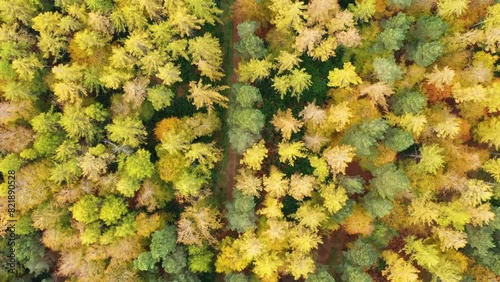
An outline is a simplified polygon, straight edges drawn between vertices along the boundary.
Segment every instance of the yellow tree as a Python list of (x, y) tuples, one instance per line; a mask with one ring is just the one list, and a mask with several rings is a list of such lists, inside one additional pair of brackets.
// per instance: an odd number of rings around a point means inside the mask
[(294, 173), (290, 178), (290, 188), (288, 194), (297, 200), (301, 201), (306, 197), (310, 197), (312, 192), (316, 185), (316, 181), (314, 177), (310, 175), (305, 175)]
[(317, 126), (321, 124), (326, 120), (327, 116), (326, 111), (318, 106), (313, 102), (314, 103), (308, 103), (304, 108), (299, 114), (299, 116), (303, 118), (304, 122), (310, 122), (313, 126)]
[(203, 36), (199, 36), (194, 38), (189, 41), (189, 45), (188, 50), (191, 55), (193, 64), (197, 65), (202, 75), (207, 76), (211, 81), (218, 80), (223, 77), (223, 73), (220, 70), (222, 62), (222, 52), (221, 47), (218, 40), (209, 33), (205, 33)]
[(323, 205), (329, 213), (333, 214), (337, 212), (344, 207), (348, 199), (347, 191), (342, 187), (336, 187), (334, 183), (329, 183), (327, 184), (322, 184), (320, 190), (320, 194), (324, 201)]
[(293, 117), (291, 109), (287, 107), (287, 111), (283, 111), (279, 109), (277, 114), (273, 115), (273, 120), (272, 118), (271, 124), (273, 124), (276, 129), (281, 131), (284, 142), (290, 139), (292, 133), (296, 133), (299, 131), (303, 124), (302, 122)]
[(236, 181), (235, 188), (241, 191), (244, 195), (253, 196), (259, 196), (260, 192), (263, 188), (263, 183), (261, 178), (257, 176), (249, 169), (241, 168), (243, 169), (239, 169), (238, 173), (235, 178)]
[(420, 271), (414, 267), (411, 263), (398, 256), (398, 254), (390, 250), (382, 251), (382, 256), (387, 264), (386, 268), (382, 271), (382, 275), (386, 276), (389, 281), (398, 282), (420, 282), (418, 274)]
[(280, 156), (280, 161), (288, 163), (293, 166), (296, 158), (302, 158), (306, 157), (305, 151), (304, 144), (301, 140), (296, 142), (283, 142), (279, 143), (278, 148), (278, 152)]
[(201, 246), (204, 242), (208, 242), (210, 244), (214, 244), (216, 240), (213, 234), (213, 231), (222, 227), (220, 220), (220, 214), (218, 210), (207, 206), (202, 206), (199, 202), (193, 206), (188, 206), (181, 215), (180, 219), (177, 224), (177, 234), (178, 236), (177, 241), (188, 245), (196, 245)]
[(386, 98), (391, 96), (394, 92), (390, 87), (385, 84), (385, 82), (378, 82), (374, 84), (373, 84), (363, 87), (360, 91), (360, 96), (364, 96), (366, 95), (371, 101), (373, 105), (378, 105), (382, 106), (386, 111), (388, 106), (387, 103)]
[(265, 148), (264, 140), (262, 140), (257, 143), (256, 143), (243, 154), (243, 158), (240, 160), (240, 164), (245, 164), (250, 168), (257, 171), (261, 169), (261, 167), (263, 160), (267, 157), (268, 151), (266, 147)]
[(327, 216), (323, 207), (319, 205), (314, 205), (311, 201), (307, 201), (299, 207), (293, 217), (298, 220), (299, 224), (308, 228), (312, 230), (316, 230), (327, 220)]
[(268, 77), (270, 74), (271, 68), (273, 67), (273, 63), (267, 59), (260, 60), (256, 59), (252, 59), (248, 61), (240, 62), (238, 66), (239, 81), (243, 82), (248, 81), (253, 83), (258, 80)]
[(286, 178), (285, 174), (280, 171), (274, 166), (272, 166), (268, 176), (264, 176), (263, 181), (264, 186), (264, 190), (270, 194), (273, 197), (279, 198), (285, 196), (289, 188), (289, 180)]
[(220, 94), (220, 91), (230, 88), (227, 86), (216, 86), (214, 87), (210, 84), (204, 85), (201, 80), (197, 83), (191, 81), (189, 84), (190, 88), (188, 98), (193, 101), (193, 103), (196, 107), (198, 109), (205, 107), (210, 111), (214, 111), (214, 104), (217, 104), (225, 108), (227, 107), (228, 98)]
[(334, 70), (329, 72), (328, 79), (329, 81), (328, 86), (333, 87), (348, 88), (352, 85), (357, 85), (362, 82), (361, 78), (357, 75), (355, 71), (355, 67), (349, 62), (343, 64), (343, 69), (334, 68)]
[(352, 111), (347, 102), (342, 102), (342, 103), (335, 105), (330, 106), (327, 111), (327, 118), (324, 126), (331, 128), (335, 131), (341, 131), (345, 128), (347, 124), (349, 124), (353, 115)]
[(271, 0), (272, 4), (268, 8), (274, 13), (274, 17), (270, 20), (272, 24), (276, 25), (277, 29), (286, 29), (293, 28), (298, 31), (303, 29), (304, 25), (304, 21), (303, 18), (307, 17), (304, 13), (307, 7), (302, 1), (280, 0)]
[(334, 175), (339, 174), (345, 174), (345, 170), (350, 162), (351, 162), (355, 155), (355, 150), (352, 146), (348, 145), (342, 145), (340, 146), (330, 147), (326, 149), (323, 153), (323, 157), (326, 161), (330, 167), (332, 172)]

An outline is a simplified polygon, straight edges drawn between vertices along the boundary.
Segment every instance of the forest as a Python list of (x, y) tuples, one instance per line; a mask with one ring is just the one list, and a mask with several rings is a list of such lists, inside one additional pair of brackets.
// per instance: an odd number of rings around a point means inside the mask
[(197, 282), (338, 282), (476, 282), (500, 282), (500, 0), (0, 0), (0, 281), (75, 282), (140, 281)]

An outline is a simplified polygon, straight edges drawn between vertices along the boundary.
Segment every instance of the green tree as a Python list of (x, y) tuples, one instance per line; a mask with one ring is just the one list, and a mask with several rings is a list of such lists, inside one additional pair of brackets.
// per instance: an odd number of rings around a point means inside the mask
[(389, 214), (393, 207), (392, 201), (388, 199), (381, 197), (376, 191), (372, 190), (365, 195), (363, 199), (363, 206), (373, 218), (380, 218), (385, 216)]
[(155, 265), (158, 261), (154, 259), (153, 258), (151, 252), (143, 252), (145, 253), (141, 253), (137, 259), (135, 259), (133, 263), (135, 268), (142, 271), (151, 271), (155, 269)]
[(395, 62), (394, 58), (383, 58), (377, 57), (373, 62), (373, 67), (376, 78), (387, 83), (388, 85), (392, 85), (395, 81), (401, 79), (403, 74), (399, 66)]
[(99, 218), (104, 221), (108, 226), (115, 223), (128, 211), (127, 206), (123, 200), (117, 197), (113, 196), (107, 196), (102, 202), (100, 210)]
[(349, 264), (358, 266), (363, 267), (368, 267), (374, 265), (377, 260), (379, 255), (377, 249), (372, 246), (371, 244), (367, 243), (359, 239), (355, 241), (353, 246), (347, 252), (343, 252), (343, 255)]
[(249, 108), (253, 107), (256, 103), (262, 102), (262, 96), (258, 88), (255, 87), (250, 85), (242, 84), (233, 84), (232, 88), (235, 94), (236, 101), (238, 105), (239, 106), (243, 108)]
[(234, 149), (235, 149), (240, 153), (242, 153), (256, 141), (260, 136), (260, 132), (264, 126), (264, 121), (265, 117), (259, 110), (255, 109), (245, 109), (237, 108), (229, 112), (228, 123), (230, 127), (228, 132), (229, 140)]
[(248, 278), (245, 274), (241, 273), (235, 273), (237, 274), (232, 273), (230, 274), (226, 274), (225, 277), (225, 281), (230, 282), (249, 282)]
[(446, 31), (448, 28), (448, 24), (441, 19), (440, 17), (428, 15), (423, 15), (417, 19), (414, 30), (411, 33), (412, 36), (421, 41), (431, 41), (439, 39)]
[(50, 266), (50, 261), (44, 258), (46, 252), (46, 248), (41, 244), (40, 240), (32, 235), (24, 235), (18, 237), (15, 242), (16, 242), (16, 246), (13, 248), (18, 262), (28, 269), (35, 277), (49, 271)]
[(356, 148), (356, 154), (365, 156), (372, 155), (374, 151), (373, 146), (380, 140), (384, 138), (384, 134), (389, 127), (386, 121), (382, 119), (375, 119), (363, 122), (362, 124), (349, 128), (344, 135), (343, 142)]
[(398, 115), (402, 115), (407, 113), (411, 113), (416, 114), (421, 113), (424, 108), (426, 107), (427, 103), (427, 99), (425, 95), (419, 91), (404, 91), (393, 96), (390, 103), (392, 111)]
[(206, 245), (200, 247), (198, 246), (188, 246), (189, 262), (189, 269), (195, 273), (200, 272), (210, 272), (213, 259), (213, 254)]
[(174, 274), (181, 274), (187, 267), (187, 256), (185, 250), (181, 245), (177, 245), (175, 251), (171, 254), (162, 260), (162, 267), (167, 273)]
[(331, 275), (329, 272), (327, 267), (322, 265), (318, 267), (317, 266), (315, 273), (312, 274), (308, 276), (308, 278), (304, 281), (309, 282), (334, 282), (336, 281)]
[(139, 146), (145, 139), (147, 133), (141, 121), (136, 118), (128, 117), (118, 117), (113, 119), (113, 123), (108, 125), (105, 127), (108, 133), (109, 140), (116, 142), (121, 145), (125, 146), (129, 146), (134, 148)]
[(154, 172), (154, 165), (150, 162), (151, 155), (148, 150), (143, 149), (139, 149), (133, 154), (127, 157), (124, 164), (124, 168), (127, 175), (132, 178), (139, 180), (143, 180), (145, 178), (151, 177)]
[(73, 214), (73, 218), (81, 222), (88, 224), (93, 222), (99, 219), (99, 212), (101, 203), (101, 199), (93, 195), (85, 195), (70, 208), (70, 210)]
[(172, 226), (168, 226), (161, 230), (156, 231), (152, 234), (151, 241), (150, 250), (152, 258), (156, 261), (167, 258), (167, 256), (175, 250), (176, 232), (176, 228)]
[(237, 25), (238, 33), (240, 39), (235, 45), (235, 49), (241, 54), (244, 59), (249, 59), (253, 58), (257, 59), (261, 59), (265, 56), (267, 52), (264, 46), (263, 40), (254, 34), (254, 33), (258, 26), (257, 22), (251, 21), (246, 21)]
[(399, 169), (392, 163), (377, 168), (372, 171), (374, 178), (370, 180), (370, 184), (373, 190), (377, 192), (377, 194), (384, 198), (389, 200), (393, 200), (397, 195), (403, 192), (411, 190), (410, 181), (403, 171)]
[[(394, 51), (399, 50), (403, 46), (403, 42), (407, 35), (411, 25), (413, 23), (414, 19), (404, 13), (400, 13), (386, 21), (382, 21), (382, 25), (384, 29), (377, 37), (373, 47), (377, 50), (381, 50)], [(391, 2), (396, 5), (404, 4), (401, 2), (408, 2), (405, 0), (397, 0), (397, 3), (394, 1)]]
[(411, 53), (410, 57), (416, 63), (421, 66), (426, 67), (430, 65), (443, 54), (444, 49), (439, 41), (432, 41), (434, 42), (423, 43), (419, 43), (413, 53)]
[(386, 133), (386, 136), (384, 141), (384, 145), (388, 148), (398, 152), (404, 151), (405, 150), (415, 143), (412, 135), (408, 132), (398, 128), (389, 128)]
[(409, 7), (411, 5), (412, 1), (410, 0), (389, 0), (389, 4), (393, 5), (400, 9), (404, 9)]
[(238, 190), (233, 190), (233, 202), (227, 203), (226, 205), (228, 222), (229, 224), (229, 229), (237, 231), (240, 233), (243, 233), (251, 228), (254, 228), (256, 219), (255, 213), (255, 209), (256, 205), (252, 196), (245, 195)]

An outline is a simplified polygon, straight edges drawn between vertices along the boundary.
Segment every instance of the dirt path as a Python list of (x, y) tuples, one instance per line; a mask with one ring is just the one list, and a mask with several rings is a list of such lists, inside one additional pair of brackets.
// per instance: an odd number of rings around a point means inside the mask
[[(225, 174), (226, 180), (226, 200), (231, 202), (232, 198), (232, 191), (236, 183), (235, 178), (237, 172), (239, 161), (240, 156), (236, 151), (231, 148), (230, 144), (228, 144), (227, 153), (227, 161)], [(234, 43), (238, 41), (237, 28), (239, 22), (233, 20), (232, 35), (232, 39), (229, 47), (232, 48), (225, 51), (232, 52), (231, 61), (231, 67), (232, 71), (229, 82), (229, 87), (238, 82), (237, 75), (235, 71), (240, 61), (240, 57), (238, 56), (237, 52), (234, 48)], [(232, 92), (230, 95), (230, 99), (234, 99)]]

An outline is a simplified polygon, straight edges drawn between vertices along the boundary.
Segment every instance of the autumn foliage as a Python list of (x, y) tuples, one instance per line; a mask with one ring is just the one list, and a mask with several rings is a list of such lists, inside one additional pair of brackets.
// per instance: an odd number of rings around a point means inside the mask
[(15, 265), (0, 268), (1, 281), (267, 281), (363, 281), (497, 281), (500, 276), (499, 248), (500, 216), (500, 2), (491, 0), (380, 1), (294, 0), (159, 0), (129, 1), (78, 0), (72, 1), (0, 0), (0, 247), (3, 263), (11, 256), (9, 220), (15, 220)]

